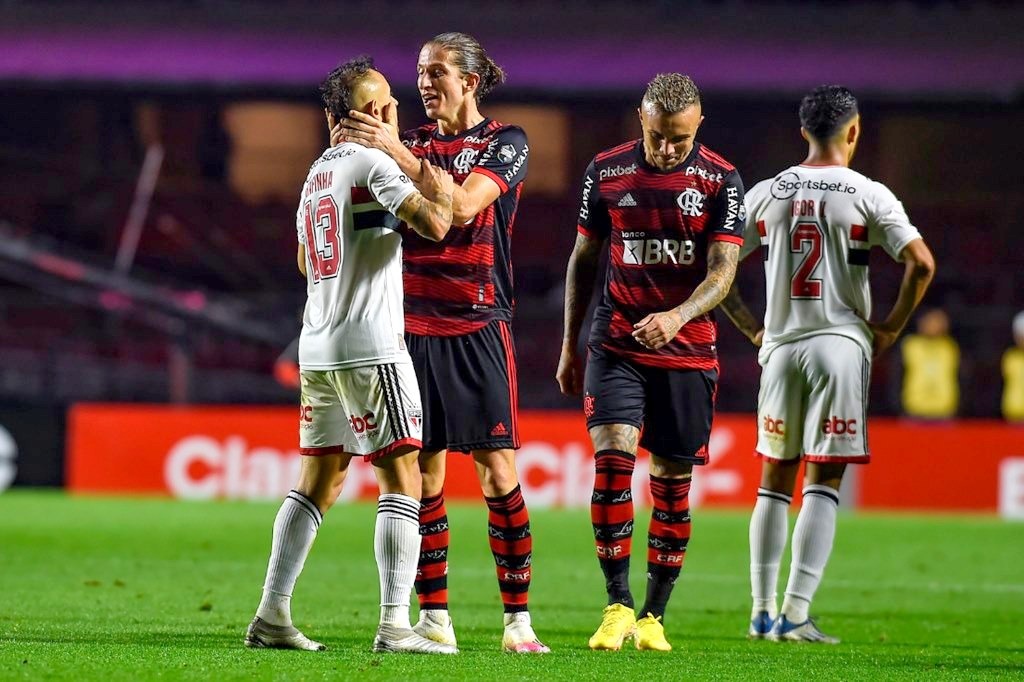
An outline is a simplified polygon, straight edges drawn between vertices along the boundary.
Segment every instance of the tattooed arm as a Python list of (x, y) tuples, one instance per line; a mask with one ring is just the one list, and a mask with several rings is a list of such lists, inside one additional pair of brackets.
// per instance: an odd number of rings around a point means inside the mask
[(396, 214), (398, 218), (404, 221), (420, 235), (432, 241), (440, 241), (445, 237), (453, 222), (452, 196), (455, 182), (450, 174), (431, 164), (424, 159), (420, 165), (420, 180), (413, 183), (421, 191), (410, 194), (399, 208)]
[(575, 246), (568, 263), (565, 287), (564, 330), (561, 353), (556, 378), (563, 393), (567, 395), (578, 395), (582, 389), (583, 372), (577, 349), (580, 332), (592, 296), (602, 248), (606, 240), (591, 238), (578, 233)]
[(708, 247), (708, 258), (707, 275), (686, 301), (670, 311), (647, 315), (634, 325), (633, 337), (644, 347), (658, 349), (670, 342), (676, 335), (681, 327), (691, 320), (708, 312), (718, 305), (726, 296), (734, 280), (739, 256), (740, 246), (726, 241), (715, 241)]
[(760, 347), (764, 331), (763, 324), (755, 318), (745, 303), (740, 294), (738, 282), (734, 281), (726, 296), (719, 305), (721, 309), (737, 328), (742, 333), (756, 346)]

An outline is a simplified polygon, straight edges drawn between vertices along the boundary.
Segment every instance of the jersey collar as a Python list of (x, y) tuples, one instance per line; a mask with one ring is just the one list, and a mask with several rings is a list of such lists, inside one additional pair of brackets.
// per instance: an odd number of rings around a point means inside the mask
[(455, 135), (444, 135), (440, 133), (440, 127), (438, 123), (435, 129), (433, 137), (438, 140), (443, 141), (453, 141), (468, 136), (477, 134), (481, 131), (491, 122), (491, 118), (485, 117), (482, 121), (475, 126)]

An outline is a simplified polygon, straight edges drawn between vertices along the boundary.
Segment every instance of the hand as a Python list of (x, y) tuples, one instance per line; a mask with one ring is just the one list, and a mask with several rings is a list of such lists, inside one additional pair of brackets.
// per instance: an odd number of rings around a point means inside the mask
[(431, 201), (436, 201), (441, 195), (450, 198), (454, 191), (455, 183), (454, 178), (446, 171), (429, 163), (424, 157), (420, 162), (420, 179), (413, 179), (413, 183), (424, 197)]
[(563, 348), (556, 373), (556, 379), (563, 394), (569, 396), (577, 396), (582, 393), (584, 373), (582, 363), (575, 349)]
[(898, 329), (894, 330), (883, 323), (875, 323), (868, 321), (867, 324), (873, 335), (872, 345), (873, 347), (873, 356), (877, 357), (890, 348), (897, 340), (901, 331)]
[[(397, 128), (397, 112), (394, 105), (389, 103), (382, 110), (383, 120), (379, 120), (365, 113), (353, 110), (349, 111), (349, 117), (339, 120), (340, 130), (339, 142), (354, 142), (367, 147), (378, 149), (393, 156), (394, 145), (401, 146)], [(336, 139), (332, 128), (332, 145)]]
[(759, 348), (762, 346), (765, 330), (763, 327), (757, 331), (754, 336), (750, 339), (754, 346)]
[(676, 335), (684, 323), (681, 313), (674, 311), (649, 314), (634, 325), (633, 338), (644, 347), (653, 350), (659, 349), (669, 343)]

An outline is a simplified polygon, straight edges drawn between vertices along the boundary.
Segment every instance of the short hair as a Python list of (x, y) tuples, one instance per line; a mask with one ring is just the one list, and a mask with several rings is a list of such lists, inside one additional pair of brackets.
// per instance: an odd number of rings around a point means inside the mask
[(858, 114), (858, 101), (847, 87), (836, 85), (823, 85), (817, 87), (802, 99), (799, 109), (800, 124), (813, 137), (819, 140), (828, 140), (838, 132), (840, 128)]
[(449, 51), (448, 60), (458, 68), (462, 74), (474, 73), (478, 75), (480, 79), (475, 92), (475, 98), (478, 103), (496, 87), (505, 81), (505, 74), (503, 70), (487, 53), (476, 38), (468, 34), (459, 32), (445, 32), (437, 35), (426, 43), (439, 46)]
[(642, 102), (654, 106), (663, 113), (674, 114), (687, 108), (701, 103), (700, 93), (695, 83), (690, 77), (677, 73), (662, 73), (656, 75), (648, 84)]
[(373, 58), (367, 55), (360, 55), (345, 62), (333, 70), (320, 85), (319, 89), (323, 105), (330, 113), (334, 115), (336, 120), (347, 116), (349, 111), (353, 108), (353, 94), (355, 86), (359, 83), (374, 66)]

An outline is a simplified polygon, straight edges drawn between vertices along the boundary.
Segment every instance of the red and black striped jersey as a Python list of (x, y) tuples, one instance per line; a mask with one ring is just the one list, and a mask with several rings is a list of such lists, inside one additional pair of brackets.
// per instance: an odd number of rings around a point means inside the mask
[(671, 342), (657, 350), (646, 349), (632, 338), (633, 325), (648, 314), (667, 311), (683, 303), (706, 277), (708, 245), (716, 239), (742, 245), (744, 188), (735, 166), (697, 142), (683, 163), (669, 171), (660, 171), (645, 161), (642, 139), (609, 149), (595, 156), (584, 176), (578, 231), (587, 237), (611, 241), (605, 289), (594, 318), (589, 341), (641, 364), (672, 369), (717, 369), (717, 325), (712, 311), (685, 324)]
[(441, 135), (435, 122), (401, 134), (403, 142), (419, 159), (423, 157), (452, 174), (456, 183), (461, 184), (472, 173), (479, 173), (493, 180), (501, 190), (499, 198), (465, 225), (454, 225), (442, 242), (431, 242), (407, 229), (404, 234), (404, 276), (406, 331), (419, 335), (452, 336), (474, 332), (494, 320), (511, 321), (514, 302), (510, 244), (512, 229), (527, 168), (529, 151), (526, 135), (522, 129), (485, 118), (480, 124), (456, 136)]

